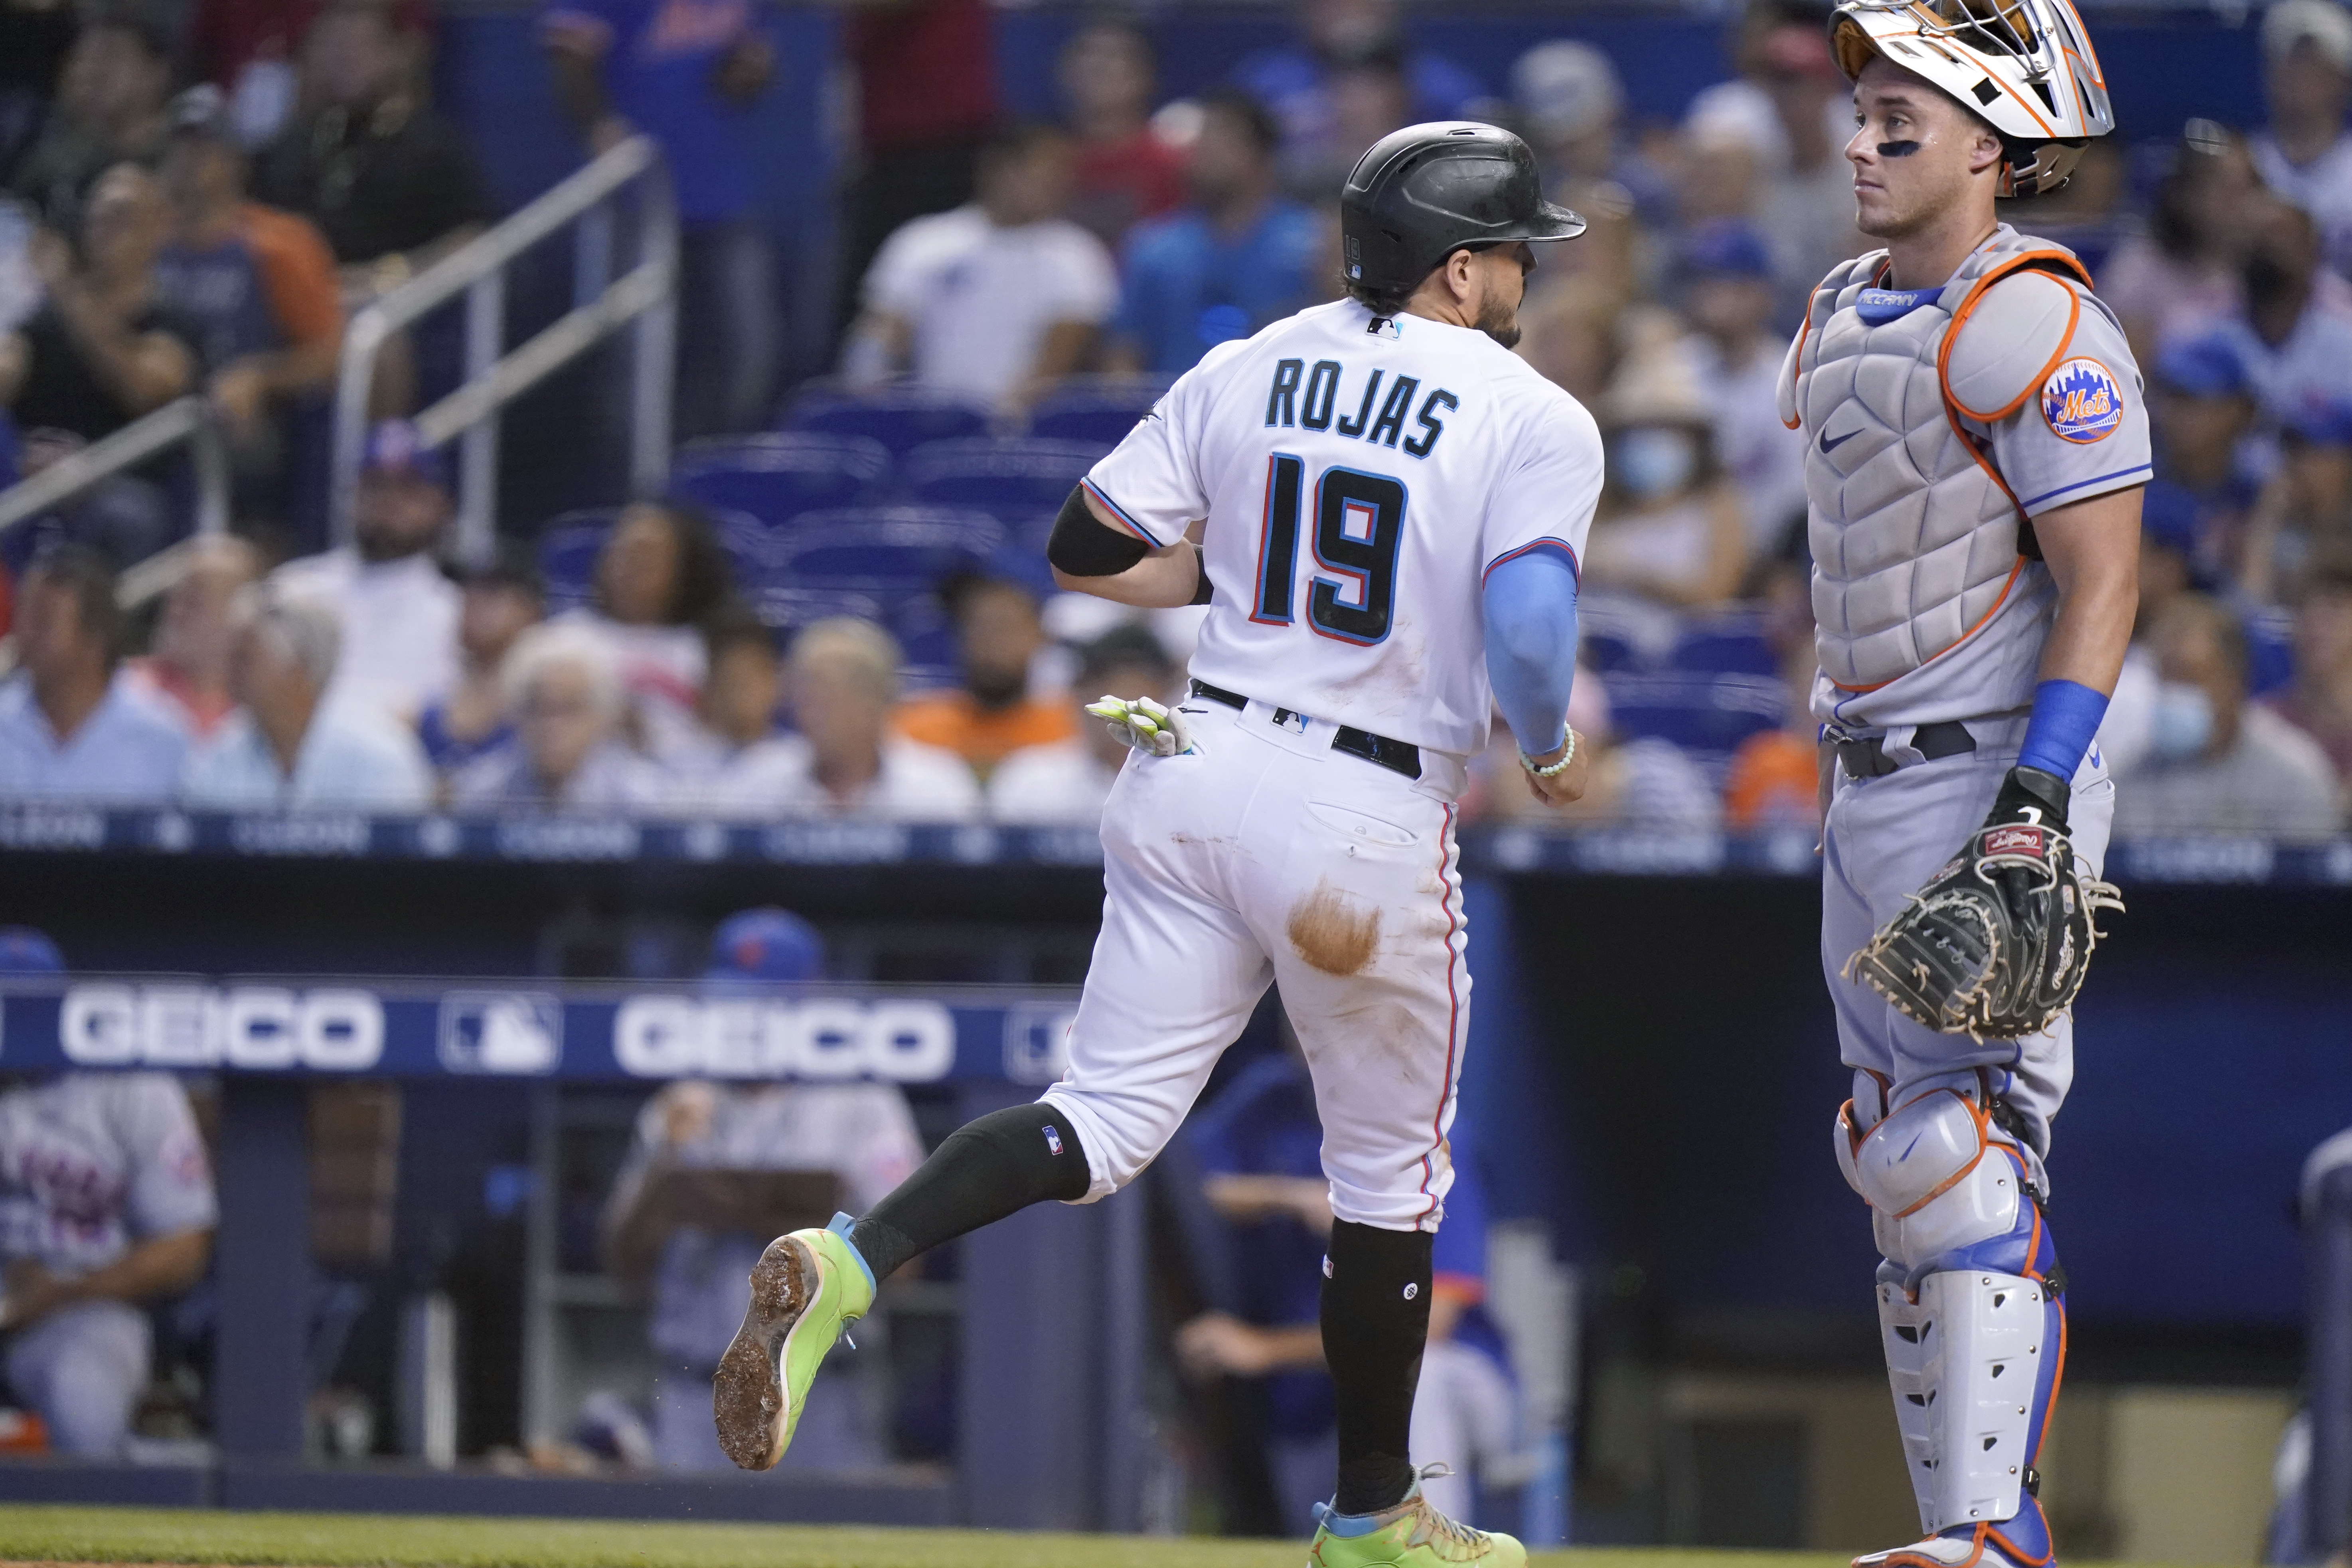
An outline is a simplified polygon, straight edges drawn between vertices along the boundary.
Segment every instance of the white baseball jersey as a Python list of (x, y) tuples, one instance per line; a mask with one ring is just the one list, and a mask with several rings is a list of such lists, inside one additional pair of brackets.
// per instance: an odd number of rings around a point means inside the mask
[(1088, 489), (1135, 532), (1153, 545), (1171, 545), (1200, 520), (1204, 567), (1215, 594), (1190, 668), (1194, 678), (1219, 688), (1439, 752), (1466, 755), (1486, 744), (1491, 711), (1480, 595), (1486, 574), (1506, 558), (1549, 544), (1580, 560), (1602, 479), (1601, 445), (1593, 419), (1575, 400), (1482, 332), (1415, 317), (1379, 318), (1350, 300), (1307, 310), (1244, 341), (1213, 348), (1087, 477)]
[(59, 1275), (79, 1276), (119, 1260), (137, 1240), (214, 1226), (218, 1213), (209, 1165), (184, 1091), (175, 1079), (162, 1073), (78, 1073), (0, 1094), (0, 1261), (35, 1259)]

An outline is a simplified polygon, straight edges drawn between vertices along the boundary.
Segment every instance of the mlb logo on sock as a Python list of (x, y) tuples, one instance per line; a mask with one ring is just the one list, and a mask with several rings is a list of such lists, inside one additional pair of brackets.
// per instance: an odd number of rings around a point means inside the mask
[(1046, 1124), (1042, 1129), (1051, 1154), (1058, 1157), (1063, 1152), (1063, 1143), (1056, 1128), (1050, 1124)]

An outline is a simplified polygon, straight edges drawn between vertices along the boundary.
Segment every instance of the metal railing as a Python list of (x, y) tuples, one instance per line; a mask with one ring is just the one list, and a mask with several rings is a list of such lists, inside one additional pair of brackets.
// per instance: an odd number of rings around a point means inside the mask
[[(493, 228), (356, 313), (346, 330), (340, 363), (330, 500), (332, 539), (341, 545), (353, 537), (358, 475), (369, 426), (369, 395), (379, 356), (394, 335), (462, 292), (466, 297), (465, 384), (414, 416), (421, 436), (430, 447), (462, 439), (456, 547), (462, 558), (478, 561), (494, 542), (499, 409), (622, 327), (633, 323), (631, 482), (637, 493), (651, 493), (665, 482), (669, 458), (678, 228), (667, 172), (654, 141), (638, 135), (613, 148)], [(503, 353), (507, 268), (527, 249), (576, 222), (573, 309), (526, 342)], [(609, 281), (617, 206), (635, 186), (638, 261), (627, 273)]]
[(106, 479), (185, 444), (190, 449), (194, 473), (196, 499), (195, 529), (200, 534), (224, 531), (229, 524), (231, 475), (227, 450), (217, 411), (204, 394), (191, 394), (181, 397), (48, 466), (35, 476), (0, 491), (0, 531), (45, 513)]

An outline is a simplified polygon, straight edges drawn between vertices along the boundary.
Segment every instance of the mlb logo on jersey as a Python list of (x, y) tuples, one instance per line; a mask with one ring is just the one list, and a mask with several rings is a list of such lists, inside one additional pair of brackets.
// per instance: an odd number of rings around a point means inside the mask
[(2040, 398), (2045, 421), (2059, 437), (2076, 444), (2090, 444), (2107, 437), (2121, 426), (2124, 413), (2123, 395), (2117, 381), (2103, 363), (2089, 358), (2074, 358), (2061, 363), (2043, 384)]

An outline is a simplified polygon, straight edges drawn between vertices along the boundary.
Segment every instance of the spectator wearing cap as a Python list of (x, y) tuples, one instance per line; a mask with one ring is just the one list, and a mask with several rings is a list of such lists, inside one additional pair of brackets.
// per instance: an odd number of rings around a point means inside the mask
[(187, 749), (185, 732), (169, 713), (137, 690), (117, 668), (123, 629), (114, 571), (104, 557), (84, 546), (54, 545), (38, 556), (19, 587), (13, 626), (19, 668), (0, 689), (0, 798), (69, 799), (92, 804), (157, 802), (171, 797)]
[(441, 570), (436, 552), (454, 510), (445, 454), (426, 446), (415, 426), (404, 421), (384, 421), (371, 430), (356, 492), (354, 543), (287, 563), (271, 579), (286, 595), (324, 602), (338, 614), (342, 641), (333, 694), (412, 722), (430, 699), (452, 687), (459, 673), (457, 635), (461, 595)]
[(2311, 737), (2326, 753), (2342, 785), (2352, 790), (2352, 547), (2337, 543), (2317, 553), (2304, 574), (2294, 605), (2293, 679), (2288, 686), (2267, 700), (2270, 709)]
[[(1282, 168), (1298, 195), (1309, 195), (1297, 183), (1336, 164), (1344, 172), (1369, 142), (1346, 144), (1340, 128), (1343, 115), (1341, 78), (1364, 62), (1387, 58), (1402, 81), (1401, 123), (1472, 118), (1490, 91), (1473, 72), (1440, 55), (1407, 46), (1399, 0), (1293, 0), (1296, 41), (1245, 57), (1234, 69), (1230, 80), (1272, 111), (1282, 132)], [(1312, 199), (1328, 199), (1328, 185), (1311, 188)]]
[(256, 587), (244, 591), (236, 610), (232, 687), (240, 706), (215, 736), (190, 754), (180, 781), (181, 798), (193, 808), (223, 810), (338, 810), (406, 815), (426, 810), (434, 800), (432, 767), (413, 733), (373, 707), (327, 701), (341, 640), (336, 613), (326, 605)]
[(2238, 589), (2247, 604), (2266, 605), (2292, 598), (2301, 573), (2315, 551), (2352, 543), (2352, 401), (2299, 411), (2280, 434), (2278, 468), (2249, 516), (2236, 558)]
[(137, 688), (175, 711), (194, 739), (210, 739), (237, 703), (231, 688), (236, 629), (231, 611), (238, 594), (261, 575), (264, 563), (256, 548), (242, 539), (222, 534), (199, 537), (188, 542), (176, 579), (165, 593), (148, 656), (125, 661), (125, 670)]
[(2152, 365), (2168, 346), (2202, 334), (2240, 313), (2244, 299), (2243, 262), (2252, 225), (2269, 201), (2245, 138), (2211, 120), (2190, 120), (2171, 153), (2169, 162), (2140, 231), (2123, 237), (2098, 275), (2099, 298), (2116, 310), (2142, 367)]
[(557, 99), (595, 154), (640, 132), (659, 143), (667, 158), (680, 224), (679, 330), (674, 432), (679, 439), (757, 426), (768, 413), (783, 341), (772, 246), (758, 211), (759, 182), (747, 110), (768, 92), (775, 71), (775, 53), (761, 11), (751, 0), (541, 0), (539, 26), (554, 74)]
[(36, 209), (48, 226), (65, 234), (79, 231), (84, 200), (101, 173), (123, 161), (151, 165), (162, 153), (166, 133), (165, 104), (171, 83), (172, 40), (159, 22), (133, 6), (111, 5), (96, 12), (81, 27), (65, 58), (46, 126), (9, 174), (7, 190)]
[[(158, 287), (157, 262), (171, 232), (170, 208), (154, 176), (136, 165), (123, 163), (100, 174), (81, 205), (79, 250), (55, 232), (37, 231), (29, 244), (30, 258), (45, 293), (37, 310), (0, 338), (0, 400), (24, 435), (21, 466), (26, 478), (192, 390), (198, 384), (197, 324)], [(110, 477), (71, 504), (63, 514), (71, 537), (103, 547), (121, 564), (130, 564), (162, 545), (173, 525), (165, 489), (171, 468), (161, 459)]]
[(1228, 89), (1213, 90), (1201, 100), (1202, 121), (1184, 175), (1192, 199), (1183, 210), (1137, 226), (1128, 241), (1118, 310), (1109, 327), (1107, 362), (1111, 369), (1173, 376), (1190, 369), (1210, 347), (1250, 335), (1317, 297), (1313, 269), (1322, 249), (1318, 220), (1308, 208), (1280, 198), (1277, 185), (1276, 128), (1271, 115), (1251, 98)]
[(1685, 313), (1696, 330), (1684, 342), (1694, 373), (1713, 399), (1715, 451), (1739, 500), (1750, 552), (1760, 556), (1777, 547), (1806, 510), (1802, 442), (1792, 439), (1778, 416), (1777, 385), (1787, 342), (1772, 327), (1777, 302), (1770, 256), (1760, 233), (1736, 220), (1718, 220), (1686, 234), (1680, 257)]
[(2347, 106), (2352, 106), (2352, 14), (2334, 0), (2279, 0), (2263, 11), (2262, 31), (2267, 125), (2251, 138), (2254, 164), (2266, 186), (2312, 216), (2330, 262), (2340, 270), (2352, 264), (2352, 134), (2346, 129)]
[[(855, 1212), (869, 1207), (913, 1170), (925, 1152), (903, 1089), (880, 1082), (730, 1084), (688, 1079), (662, 1089), (639, 1114), (634, 1142), (606, 1203), (602, 1226), (607, 1260), (623, 1279), (651, 1274), (647, 1339), (659, 1362), (652, 1396), (654, 1449), (668, 1468), (732, 1472), (710, 1421), (712, 1373), (749, 1306), (751, 1268), (782, 1216), (744, 1213), (745, 1178), (778, 1172), (832, 1176), (837, 1206)], [(823, 979), (824, 943), (809, 923), (781, 909), (753, 909), (730, 917), (715, 933), (706, 983), (722, 994)], [(813, 1385), (798, 1419), (824, 1446), (799, 1462), (788, 1452), (783, 1464), (831, 1468), (883, 1463), (883, 1445), (866, 1425), (856, 1367), (835, 1357)]]
[(171, 106), (172, 135), (161, 172), (174, 211), (175, 233), (158, 258), (159, 291), (194, 321), (209, 392), (224, 412), (252, 468), (273, 468), (277, 460), (269, 454), (271, 417), (299, 397), (327, 391), (338, 361), (344, 318), (333, 256), (323, 236), (309, 220), (247, 199), (247, 156), (231, 126), (225, 96), (205, 85), (184, 92)]
[(501, 672), (516, 738), (457, 770), (449, 782), (449, 800), (455, 809), (507, 813), (592, 813), (628, 815), (658, 807), (666, 784), (657, 772), (618, 738), (626, 699), (609, 646), (583, 626), (555, 622), (530, 628), (516, 640)]
[(2260, 490), (2247, 459), (2247, 442), (2259, 415), (2255, 385), (2238, 336), (2228, 332), (2211, 332), (2171, 344), (2155, 359), (2150, 383), (2156, 483), (2177, 489), (2195, 518), (2189, 557), (2203, 574), (2216, 572), (2227, 552), (2234, 550)]
[(890, 719), (898, 689), (898, 648), (884, 630), (861, 619), (836, 617), (815, 622), (796, 636), (785, 662), (783, 686), (799, 733), (755, 746), (695, 793), (703, 810), (731, 816), (867, 816), (900, 821), (965, 821), (980, 816), (982, 798), (971, 772), (953, 752), (891, 733)]
[[(1078, 735), (1066, 740), (1023, 748), (1011, 752), (990, 776), (987, 790), (989, 814), (994, 820), (1011, 825), (1097, 825), (1129, 750), (1103, 724), (1085, 715), (1081, 705)], [(1084, 703), (1103, 696), (1178, 701), (1179, 672), (1150, 631), (1137, 624), (1113, 628), (1085, 647), (1077, 673), (1076, 693)]]
[(1100, 241), (1065, 216), (1072, 193), (1074, 148), (1067, 133), (1050, 124), (1028, 121), (998, 131), (980, 149), (975, 201), (956, 209), (914, 219), (888, 237), (864, 279), (862, 313), (845, 355), (845, 372), (853, 384), (870, 385), (900, 373), (979, 402), (1014, 411), (1026, 408), (1054, 384), (1086, 363), (1118, 298), (1115, 265)]
[(2161, 680), (2153, 718), (2149, 756), (2117, 782), (2116, 832), (2126, 837), (2210, 833), (2310, 837), (2336, 832), (2343, 820), (2341, 787), (2326, 755), (2315, 741), (2275, 712), (2248, 701), (2249, 648), (2241, 621), (2224, 605), (2200, 594), (2175, 599), (2156, 619), (2148, 633)]
[(1104, 14), (1078, 28), (1061, 50), (1055, 72), (1067, 122), (1077, 144), (1071, 217), (1112, 247), (1139, 222), (1173, 210), (1185, 199), (1185, 157), (1151, 122), (1156, 71), (1155, 51), (1141, 26), (1123, 16)]
[(968, 576), (949, 584), (943, 595), (956, 627), (960, 685), (910, 698), (898, 710), (895, 728), (908, 738), (953, 752), (984, 776), (1015, 749), (1073, 739), (1078, 732), (1075, 709), (1058, 692), (1050, 698), (1031, 693), (1033, 667), (1048, 645), (1036, 597), (1025, 585), (1007, 579)]
[(452, 685), (426, 704), (417, 720), (417, 735), (434, 766), (446, 774), (511, 741), (514, 731), (506, 706), (503, 680), (505, 662), (518, 638), (543, 617), (545, 584), (528, 552), (512, 547), (500, 550), (487, 565), (462, 572), (457, 628), (458, 672)]

